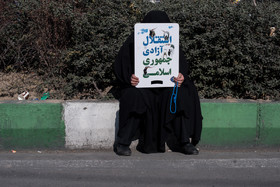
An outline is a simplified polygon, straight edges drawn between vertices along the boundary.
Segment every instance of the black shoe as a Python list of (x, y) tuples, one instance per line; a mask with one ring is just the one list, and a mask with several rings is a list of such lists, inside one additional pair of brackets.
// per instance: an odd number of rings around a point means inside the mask
[(189, 155), (198, 155), (199, 153), (199, 152), (195, 147), (193, 144), (189, 143), (185, 144), (182, 148), (182, 153)]
[(117, 145), (116, 151), (116, 155), (117, 154), (121, 156), (130, 156), (131, 154), (131, 148), (130, 150), (129, 146), (121, 145)]

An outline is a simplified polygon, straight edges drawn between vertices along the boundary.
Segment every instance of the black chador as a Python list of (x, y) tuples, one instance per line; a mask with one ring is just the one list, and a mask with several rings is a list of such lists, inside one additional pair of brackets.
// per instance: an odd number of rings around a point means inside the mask
[[(139, 139), (137, 150), (144, 153), (148, 153), (165, 152), (165, 142), (176, 150), (180, 151), (186, 154), (198, 154), (198, 150), (194, 147), (199, 141), (201, 136), (202, 124), (202, 118), (199, 99), (197, 91), (193, 83), (188, 76), (188, 69), (189, 67), (182, 50), (179, 50), (179, 72), (184, 75), (184, 80), (182, 84), (178, 89), (177, 104), (177, 111), (174, 115), (170, 111), (170, 102), (173, 88), (137, 88), (131, 85), (131, 77), (134, 72), (134, 33), (132, 33), (125, 42), (118, 53), (114, 66), (115, 74), (120, 84), (121, 88), (119, 119), (119, 130), (117, 136), (117, 146), (116, 153), (120, 155), (130, 155), (132, 151), (128, 148), (133, 140)], [(168, 16), (164, 11), (150, 11), (144, 18), (142, 23), (170, 23)]]

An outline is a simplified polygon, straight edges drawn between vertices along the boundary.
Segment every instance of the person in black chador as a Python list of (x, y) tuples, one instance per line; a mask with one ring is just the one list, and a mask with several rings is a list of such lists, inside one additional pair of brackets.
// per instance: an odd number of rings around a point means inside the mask
[[(165, 143), (175, 146), (174, 150), (179, 151), (185, 154), (198, 154), (198, 150), (194, 146), (199, 142), (202, 128), (202, 118), (199, 99), (197, 91), (193, 83), (189, 80), (188, 73), (188, 64), (183, 54), (182, 50), (179, 50), (179, 75), (175, 78), (175, 82), (178, 82), (177, 111), (174, 115), (170, 111), (170, 101), (173, 88), (136, 88), (135, 86), (139, 83), (139, 79), (134, 74), (134, 33), (132, 33), (125, 42), (121, 48), (116, 58), (114, 65), (115, 74), (120, 84), (121, 88), (119, 119), (119, 130), (117, 136), (117, 143), (115, 151), (118, 155), (131, 156), (130, 144), (134, 140), (139, 139), (136, 149), (143, 153), (148, 153), (165, 152)], [(144, 18), (142, 23), (170, 23), (168, 16), (164, 11), (150, 11)], [(172, 145), (168, 142), (173, 142)]]

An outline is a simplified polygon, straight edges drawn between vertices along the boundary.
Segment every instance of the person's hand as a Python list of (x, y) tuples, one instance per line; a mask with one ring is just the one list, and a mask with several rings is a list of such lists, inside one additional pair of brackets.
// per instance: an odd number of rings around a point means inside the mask
[(132, 73), (131, 80), (131, 85), (133, 86), (137, 86), (139, 82), (139, 78), (137, 77), (133, 74)]
[(178, 81), (178, 87), (180, 87), (184, 80), (184, 78), (183, 74), (179, 73), (178, 77), (175, 77), (174, 80), (176, 84)]

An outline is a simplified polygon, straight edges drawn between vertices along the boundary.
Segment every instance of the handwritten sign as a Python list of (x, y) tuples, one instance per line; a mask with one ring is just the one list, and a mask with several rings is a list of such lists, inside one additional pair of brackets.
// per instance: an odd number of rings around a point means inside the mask
[(140, 88), (151, 87), (173, 87), (174, 83), (171, 81), (172, 76), (177, 77), (179, 72), (179, 25), (176, 23), (137, 23), (134, 27), (135, 35), (134, 33), (135, 49), (135, 74), (139, 79), (139, 83), (136, 87)]

